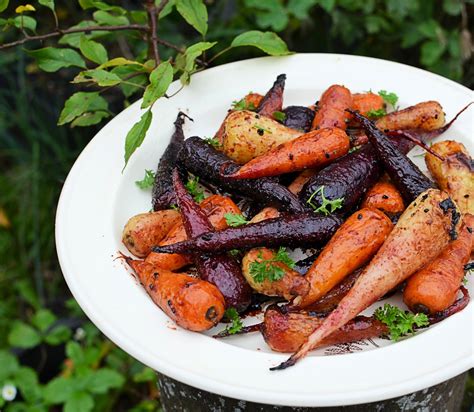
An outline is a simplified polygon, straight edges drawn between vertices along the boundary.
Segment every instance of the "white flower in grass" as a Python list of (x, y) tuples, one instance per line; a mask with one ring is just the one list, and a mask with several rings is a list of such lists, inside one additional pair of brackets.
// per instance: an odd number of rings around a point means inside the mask
[(80, 327), (76, 329), (73, 338), (75, 339), (73, 340), (79, 341), (85, 338), (86, 334), (85, 330), (82, 328)]
[(2, 391), (2, 396), (5, 401), (13, 401), (15, 398), (17, 394), (17, 389), (14, 385), (10, 384), (7, 384), (3, 386)]

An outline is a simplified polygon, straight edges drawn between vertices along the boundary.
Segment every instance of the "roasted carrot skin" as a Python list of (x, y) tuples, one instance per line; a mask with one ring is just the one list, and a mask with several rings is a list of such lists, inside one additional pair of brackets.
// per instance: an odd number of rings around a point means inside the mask
[(184, 273), (174, 273), (142, 261), (127, 259), (128, 264), (132, 267), (147, 292), (154, 302), (173, 320), (180, 326), (186, 329), (199, 332), (212, 328), (222, 319), (225, 309), (224, 299), (217, 287), (208, 282), (190, 276)]
[(279, 184), (275, 179), (269, 178), (265, 178), (239, 181), (222, 176), (222, 173), (230, 174), (235, 171), (240, 167), (223, 154), (217, 151), (203, 140), (198, 137), (192, 137), (185, 140), (183, 147), (180, 153), (180, 159), (188, 171), (200, 177), (204, 180), (212, 183), (227, 191), (249, 197), (263, 204), (276, 206), (287, 212), (300, 213), (307, 210), (299, 201), (297, 197), (290, 192), (287, 188)]
[(385, 181), (379, 181), (368, 191), (361, 205), (364, 209), (366, 207), (380, 210), (391, 215), (401, 214), (405, 208), (403, 199), (399, 191), (392, 183)]
[(352, 109), (358, 111), (365, 116), (366, 116), (368, 112), (373, 111), (379, 110), (384, 108), (384, 100), (380, 95), (369, 92), (367, 93), (357, 93), (352, 95)]
[(305, 169), (325, 166), (348, 152), (350, 146), (350, 142), (346, 133), (342, 130), (338, 128), (325, 128), (312, 131), (286, 143), (280, 145), (275, 149), (267, 153), (252, 159), (235, 172), (227, 177), (238, 179), (253, 179), (262, 177), (275, 176)]
[[(217, 195), (213, 195), (201, 201), (200, 206), (205, 213), (215, 230), (221, 230), (228, 227), (225, 217), (226, 213), (237, 214), (241, 213), (238, 207), (229, 197)], [(191, 256), (182, 254), (166, 254), (151, 252), (146, 258), (147, 262), (165, 269), (173, 271), (180, 269), (184, 267), (192, 262)], [(188, 238), (181, 218), (172, 228), (158, 245), (168, 245), (183, 241)]]
[(446, 309), (455, 302), (464, 274), (464, 265), (469, 261), (471, 252), (472, 245), (474, 241), (474, 216), (470, 215), (466, 215), (464, 219), (465, 225), (460, 231), (458, 238), (450, 243), (431, 263), (409, 278), (403, 293), (403, 300), (412, 311), (432, 314), (442, 311)]
[(256, 111), (263, 116), (272, 117), (274, 112), (282, 110), (283, 102), (283, 96), (286, 78), (286, 74), (279, 74), (273, 85), (266, 94), (263, 98), (258, 106)]
[(324, 248), (307, 273), (306, 277), (311, 287), (307, 294), (296, 298), (293, 303), (299, 307), (304, 308), (320, 299), (347, 276), (368, 262), (383, 244), (393, 227), (389, 218), (381, 211), (373, 209), (361, 209), (353, 214), (344, 222)]
[(234, 249), (248, 249), (260, 246), (271, 247), (284, 245), (290, 247), (315, 245), (316, 246), (323, 244), (328, 241), (342, 223), (342, 218), (334, 214), (325, 216), (311, 212), (294, 215), (287, 215), (239, 227), (233, 227), (216, 232), (205, 233), (193, 239), (171, 245), (154, 247), (154, 251), (162, 253), (192, 253), (197, 252), (212, 253), (228, 251)]
[(159, 162), (156, 172), (152, 192), (152, 202), (153, 210), (157, 211), (159, 210), (168, 209), (171, 205), (175, 204), (175, 197), (173, 189), (171, 174), (173, 169), (176, 165), (178, 154), (184, 141), (183, 125), (185, 120), (186, 115), (180, 111), (174, 123), (175, 130), (167, 147)]
[[(220, 291), (224, 297), (227, 307), (233, 307), (239, 312), (244, 311), (250, 304), (252, 290), (243, 276), (240, 265), (230, 256), (226, 254), (215, 254), (209, 255), (195, 254), (193, 260), (195, 261), (198, 273), (201, 279), (208, 281), (216, 286)], [(177, 201), (180, 209), (186, 233), (190, 237), (194, 237), (209, 231), (213, 231), (213, 227), (205, 213), (193, 199), (191, 195), (187, 192), (181, 180), (177, 168), (173, 173), (173, 183)]]
[(320, 100), (317, 104), (318, 108), (312, 124), (312, 129), (315, 129), (327, 127), (337, 127), (345, 130), (347, 126), (346, 121), (350, 117), (345, 110), (352, 107), (352, 96), (350, 91), (346, 87), (338, 85), (332, 85), (324, 92)]
[[(286, 311), (275, 305), (272, 305), (266, 310), (261, 331), (265, 341), (271, 349), (278, 352), (289, 353), (296, 351), (305, 341), (312, 332), (322, 324), (323, 319), (314, 315), (310, 312), (305, 311), (295, 312)], [(387, 327), (384, 324), (372, 317), (359, 316), (334, 332), (320, 343), (320, 346), (331, 345), (342, 343), (348, 343), (360, 340), (379, 337), (388, 333)]]

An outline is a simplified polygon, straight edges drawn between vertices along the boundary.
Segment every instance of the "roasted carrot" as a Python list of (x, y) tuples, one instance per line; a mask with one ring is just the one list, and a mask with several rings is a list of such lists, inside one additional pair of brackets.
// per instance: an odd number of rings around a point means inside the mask
[[(265, 341), (271, 349), (278, 352), (289, 353), (293, 352), (301, 346), (316, 328), (323, 324), (324, 318), (314, 316), (311, 312), (302, 311), (298, 312), (289, 312), (282, 309), (275, 305), (271, 305), (265, 312), (264, 321), (261, 327), (261, 331)], [(379, 337), (388, 333), (388, 329), (386, 325), (372, 317), (358, 316), (343, 326), (321, 341), (319, 346), (330, 345), (341, 343), (348, 343), (360, 340)]]
[(351, 117), (344, 111), (347, 109), (352, 107), (352, 96), (350, 91), (346, 87), (338, 85), (332, 85), (325, 91), (317, 105), (317, 111), (312, 124), (312, 129), (316, 129), (328, 127), (337, 127), (344, 130), (346, 129), (346, 120)]
[(175, 224), (179, 221), (179, 213), (174, 210), (161, 210), (161, 211), (138, 214), (129, 219), (123, 230), (122, 237), (122, 241), (129, 251), (138, 257), (146, 257), (151, 251), (151, 247), (155, 245), (161, 241)]
[(394, 226), (388, 217), (380, 211), (373, 209), (361, 209), (348, 218), (338, 230), (324, 248), (307, 273), (306, 278), (311, 286), (308, 294), (297, 297), (292, 304), (304, 308), (321, 298), (348, 275), (369, 261), (382, 245)]
[(274, 112), (282, 110), (283, 102), (283, 94), (285, 85), (286, 75), (284, 74), (279, 74), (272, 87), (268, 91), (259, 104), (257, 108), (257, 112), (263, 116), (272, 117)]
[(352, 95), (352, 109), (358, 111), (365, 116), (368, 112), (382, 109), (384, 106), (384, 102), (383, 98), (379, 95), (371, 92), (365, 93), (357, 93)]
[[(226, 213), (240, 214), (239, 208), (230, 198), (218, 195), (212, 195), (201, 202), (199, 206), (203, 209), (212, 225), (217, 230), (221, 230), (228, 227), (225, 217)], [(177, 270), (191, 263), (191, 259), (189, 255), (175, 254), (166, 254), (151, 252), (146, 258), (147, 262), (152, 264), (172, 271)], [(176, 243), (188, 239), (182, 220), (178, 219), (177, 223), (171, 228), (166, 236), (158, 244), (162, 246)]]
[(127, 263), (132, 267), (147, 292), (154, 302), (173, 320), (180, 326), (191, 331), (204, 331), (216, 325), (224, 315), (225, 308), (224, 299), (217, 287), (207, 282), (188, 275), (184, 273), (174, 273), (143, 261), (127, 259)]
[(457, 239), (451, 242), (432, 262), (409, 278), (403, 294), (404, 301), (412, 311), (430, 314), (444, 310), (455, 302), (464, 274), (464, 266), (470, 259), (471, 248), (474, 241), (474, 216), (470, 215), (464, 215), (464, 224)]
[(342, 299), (338, 306), (308, 338), (304, 344), (289, 359), (273, 369), (283, 369), (293, 365), (335, 331), (344, 325), (369, 306), (437, 256), (446, 246), (450, 242), (452, 230), (458, 231), (459, 221), (454, 218), (455, 213), (445, 207), (450, 201), (455, 212), (455, 206), (447, 194), (435, 189), (431, 189), (421, 195), (410, 204), (400, 218), (397, 224), (375, 256), (364, 270), (349, 293)]
[(322, 129), (314, 130), (295, 139), (286, 143), (280, 145), (274, 149), (249, 161), (235, 172), (227, 176), (238, 179), (252, 179), (261, 177), (274, 176), (286, 173), (302, 170), (309, 168), (321, 167), (331, 162), (335, 159), (342, 156), (348, 152), (350, 146), (350, 142), (346, 133), (342, 129), (331, 127)]
[(317, 173), (317, 170), (311, 169), (307, 169), (303, 171), (302, 171), (292, 182), (288, 187), (288, 188), (291, 192), (298, 195), (308, 180)]
[(366, 207), (380, 210), (386, 213), (393, 214), (397, 214), (402, 213), (405, 208), (402, 196), (395, 186), (391, 183), (386, 181), (379, 181), (368, 191), (360, 207)]

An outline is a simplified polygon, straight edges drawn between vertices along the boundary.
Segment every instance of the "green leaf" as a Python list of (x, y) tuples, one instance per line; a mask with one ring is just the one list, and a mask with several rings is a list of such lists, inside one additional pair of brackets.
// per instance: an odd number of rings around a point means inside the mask
[(44, 309), (40, 309), (40, 310), (36, 312), (32, 319), (32, 323), (36, 328), (42, 332), (43, 332), (47, 329), (56, 321), (56, 317), (50, 310)]
[(192, 196), (195, 202), (199, 203), (206, 198), (204, 192), (199, 184), (199, 177), (195, 176), (196, 177), (189, 178), (185, 185), (185, 186), (187, 190)]
[(152, 105), (158, 99), (163, 96), (166, 92), (173, 79), (173, 69), (171, 63), (168, 61), (164, 61), (157, 67), (152, 71), (149, 78), (150, 82), (146, 89), (144, 93), (143, 100), (141, 108), (146, 108)]
[(176, 0), (176, 7), (181, 16), (186, 20), (186, 22), (196, 29), (202, 36), (206, 35), (208, 27), (207, 22), (208, 18), (207, 9), (203, 1), (201, 0)]
[[(79, 33), (75, 33), (67, 34), (61, 37), (58, 43), (62, 45), (68, 45), (72, 47), (79, 48), (81, 38), (86, 37), (87, 39), (98, 38), (107, 34), (111, 32), (103, 31), (94, 31), (89, 34)], [(71, 28), (84, 28), (98, 25), (95, 21), (90, 20), (86, 20), (81, 22)]]
[(155, 177), (155, 173), (151, 170), (145, 170), (145, 174), (143, 179), (138, 181), (135, 181), (135, 184), (141, 189), (147, 189), (152, 188), (154, 183)]
[(139, 121), (132, 126), (126, 137), (125, 144), (125, 156), (124, 154), (125, 163), (124, 168), (125, 168), (131, 156), (135, 151), (142, 143), (148, 130), (152, 120), (152, 113), (149, 108), (141, 117)]
[(95, 70), (90, 70), (82, 72), (73, 80), (73, 83), (80, 83), (86, 81), (93, 81), (98, 85), (102, 87), (111, 86), (119, 84), (123, 80), (115, 74), (102, 69), (93, 69)]
[(309, 18), (309, 13), (311, 9), (318, 3), (318, 0), (289, 0), (287, 6), (287, 10), (292, 14), (299, 20), (305, 20)]
[(224, 217), (228, 226), (233, 227), (238, 227), (249, 223), (245, 218), (243, 215), (239, 214), (230, 213), (226, 213), (225, 212)]
[[(137, 66), (136, 70), (134, 67), (133, 72), (144, 70), (143, 69), (143, 64), (139, 62), (127, 59), (123, 57), (118, 57), (110, 60), (104, 63), (97, 67), (98, 69), (102, 69), (112, 67), (124, 66), (126, 65)], [(132, 71), (128, 72), (131, 73)]]
[(0, 12), (2, 12), (7, 8), (9, 4), (9, 0), (0, 0)]
[(85, 361), (84, 351), (83, 351), (81, 347), (77, 342), (71, 341), (66, 344), (66, 353), (67, 357), (71, 359), (74, 363), (77, 366), (82, 365)]
[(184, 68), (182, 68), (183, 72), (182, 76), (180, 78), (182, 84), (188, 84), (190, 75), (195, 69), (195, 62), (198, 57), (205, 51), (213, 47), (218, 42), (199, 42), (187, 48), (183, 56), (184, 60)]
[(20, 16), (17, 16), (12, 19), (12, 23), (16, 28), (21, 29), (22, 27), (29, 30), (34, 31), (36, 30), (37, 24), (36, 20), (32, 17), (24, 15)]
[(110, 5), (104, 2), (95, 0), (79, 0), (79, 3), (81, 7), (85, 10), (85, 9), (94, 8), (105, 11), (110, 11), (115, 12), (119, 14), (126, 14), (126, 10), (121, 7), (115, 6)]
[(88, 40), (84, 35), (80, 40), (80, 44), (79, 45), (81, 53), (88, 59), (98, 64), (102, 64), (108, 61), (108, 55), (105, 47), (101, 44), (92, 40)]
[(67, 326), (63, 325), (58, 325), (58, 326), (52, 329), (45, 337), (44, 341), (50, 345), (58, 345), (65, 342), (69, 340), (71, 336), (71, 331)]
[(43, 6), (48, 8), (54, 12), (55, 8), (55, 5), (54, 0), (38, 0), (39, 4)]
[(243, 326), (243, 323), (237, 311), (234, 307), (229, 307), (225, 312), (225, 317), (227, 317), (231, 322), (232, 323), (225, 328), (225, 332), (229, 334), (235, 334), (241, 330)]
[(426, 314), (420, 313), (414, 314), (407, 311), (404, 311), (397, 307), (386, 303), (384, 306), (377, 309), (374, 313), (374, 317), (388, 326), (390, 339), (396, 341), (400, 339), (400, 338), (409, 334), (413, 334), (415, 327), (424, 327), (429, 325), (429, 320)]
[(129, 19), (125, 16), (121, 15), (122, 16), (117, 16), (103, 10), (98, 10), (93, 13), (93, 17), (96, 22), (100, 25), (112, 25), (110, 26), (119, 25), (126, 25), (130, 24), (130, 23)]
[(423, 43), (421, 47), (421, 55), (420, 59), (421, 63), (425, 66), (430, 66), (439, 60), (445, 50), (445, 46), (438, 41), (431, 40)]
[(336, 0), (319, 0), (319, 3), (322, 8), (328, 13), (332, 12), (336, 4)]
[(287, 47), (285, 43), (279, 36), (272, 32), (248, 31), (237, 36), (231, 43), (231, 47), (252, 46), (260, 49), (266, 53), (275, 56), (286, 55), (290, 54)]
[(143, 367), (143, 369), (133, 375), (133, 382), (139, 383), (148, 382), (155, 382), (156, 380), (156, 372), (151, 369), (151, 368), (147, 367)]
[(456, 16), (460, 14), (462, 10), (462, 1), (460, 0), (444, 0), (443, 3), (443, 10), (448, 14), (454, 16)]
[[(165, 6), (160, 13), (158, 17), (160, 19), (164, 18), (165, 17), (171, 13), (175, 4), (175, 0), (170, 0)], [(157, 5), (158, 6), (161, 2), (161, 0), (155, 0), (155, 5)]]
[(15, 383), (21, 391), (22, 395), (28, 402), (33, 403), (41, 398), (41, 390), (38, 382), (38, 378), (36, 373), (33, 369), (26, 367), (22, 367), (15, 373), (14, 380)]
[(102, 394), (106, 393), (109, 389), (121, 387), (124, 384), (125, 380), (123, 376), (117, 372), (111, 369), (107, 368), (103, 368), (96, 371), (94, 371), (91, 377), (88, 381), (88, 390), (92, 393), (98, 394)]
[(93, 125), (99, 123), (105, 118), (110, 117), (110, 113), (103, 111), (97, 111), (95, 112), (91, 112), (85, 113), (74, 119), (71, 124), (71, 127), (84, 127)]
[(41, 341), (41, 337), (35, 329), (28, 325), (22, 322), (18, 322), (14, 324), (14, 325), (8, 336), (8, 341), (11, 346), (22, 348), (31, 348), (37, 346)]
[(36, 59), (39, 67), (46, 72), (54, 72), (62, 68), (73, 66), (82, 68), (86, 68), (84, 61), (78, 53), (72, 49), (64, 48), (61, 49), (50, 47), (34, 50), (27, 50), (28, 54)]
[(94, 406), (94, 400), (91, 395), (84, 392), (75, 392), (68, 398), (64, 406), (64, 412), (88, 412), (92, 410)]
[(433, 39), (437, 39), (440, 34), (442, 30), (438, 22), (433, 19), (429, 19), (429, 20), (424, 21), (419, 24), (417, 30), (426, 38)]
[(18, 370), (19, 364), (15, 356), (14, 356), (9, 352), (5, 350), (0, 350), (0, 384), (8, 377)]
[(77, 117), (87, 112), (107, 111), (108, 107), (107, 101), (97, 92), (78, 92), (74, 94), (67, 100), (58, 120), (58, 125), (62, 125), (71, 122)]
[(271, 28), (276, 31), (280, 31), (286, 28), (289, 21), (288, 12), (283, 5), (281, 0), (276, 1), (274, 0), (245, 0), (245, 6), (257, 10), (252, 10), (256, 18), (257, 26), (261, 28)]

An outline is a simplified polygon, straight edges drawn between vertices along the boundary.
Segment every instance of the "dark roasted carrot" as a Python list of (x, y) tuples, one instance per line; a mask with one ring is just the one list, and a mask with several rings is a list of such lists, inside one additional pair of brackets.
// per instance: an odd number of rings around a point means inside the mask
[(274, 112), (282, 110), (283, 102), (283, 94), (285, 85), (286, 75), (284, 74), (279, 74), (272, 87), (268, 91), (259, 104), (257, 108), (257, 112), (263, 116), (272, 117)]
[(336, 232), (315, 261), (307, 273), (306, 278), (310, 284), (310, 291), (305, 295), (297, 297), (294, 301), (294, 305), (304, 308), (321, 298), (348, 275), (369, 261), (382, 245), (394, 226), (388, 217), (380, 211), (372, 209), (361, 209), (348, 218)]
[(351, 117), (344, 111), (347, 109), (352, 107), (352, 96), (350, 91), (346, 87), (338, 85), (332, 85), (325, 91), (317, 105), (317, 111), (312, 124), (312, 129), (315, 129), (327, 127), (337, 127), (346, 130), (346, 120)]
[(358, 111), (365, 116), (368, 112), (382, 109), (384, 106), (384, 102), (383, 98), (379, 95), (371, 92), (365, 93), (357, 93), (352, 95), (352, 109)]
[(267, 153), (257, 157), (249, 161), (238, 170), (227, 176), (238, 179), (253, 179), (261, 177), (274, 176), (286, 173), (302, 170), (309, 168), (322, 167), (347, 153), (350, 146), (350, 142), (346, 133), (341, 129), (332, 127), (322, 129), (314, 130), (295, 139), (286, 143), (280, 145), (275, 149)]
[(190, 276), (184, 273), (174, 273), (143, 261), (127, 259), (127, 263), (132, 267), (147, 292), (155, 303), (173, 320), (180, 326), (191, 331), (204, 331), (216, 325), (224, 315), (225, 308), (224, 299), (217, 287), (208, 282)]
[[(225, 217), (226, 213), (241, 214), (238, 206), (228, 197), (217, 195), (212, 195), (201, 202), (200, 207), (203, 209), (212, 225), (217, 230), (221, 230), (228, 227)], [(191, 258), (189, 255), (177, 254), (166, 254), (151, 252), (146, 259), (147, 262), (152, 264), (172, 271), (177, 270), (191, 263)], [(162, 246), (172, 244), (186, 240), (188, 238), (182, 221), (180, 219), (172, 228), (159, 244)]]
[(422, 312), (428, 314), (433, 314), (444, 310), (455, 302), (464, 274), (464, 266), (470, 259), (471, 248), (474, 241), (474, 216), (470, 215), (465, 215), (464, 219), (465, 223), (457, 239), (451, 242), (432, 262), (409, 278), (403, 294), (404, 301), (411, 310), (415, 312)]
[(368, 191), (360, 207), (366, 207), (380, 210), (386, 213), (393, 214), (397, 214), (402, 213), (405, 208), (402, 196), (395, 186), (391, 183), (386, 181), (379, 181)]

